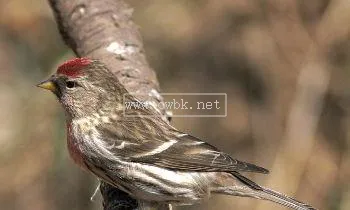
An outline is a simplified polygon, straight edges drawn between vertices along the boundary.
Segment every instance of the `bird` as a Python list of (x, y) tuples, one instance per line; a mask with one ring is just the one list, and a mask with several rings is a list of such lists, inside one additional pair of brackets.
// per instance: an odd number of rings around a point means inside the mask
[(165, 210), (178, 205), (190, 205), (202, 202), (213, 194), (221, 194), (253, 198), (271, 201), (288, 208), (299, 210), (310, 210), (315, 208), (293, 198), (260, 185), (241, 174), (247, 172), (268, 174), (268, 170), (262, 167), (235, 159), (206, 142), (200, 139), (175, 128), (159, 114), (153, 106), (135, 107), (126, 107), (126, 103), (143, 103), (128, 91), (102, 61), (83, 57), (69, 60), (60, 65), (52, 76), (37, 85), (54, 93), (65, 111), (67, 130), (67, 145), (70, 156), (76, 164), (84, 170), (90, 172), (99, 179), (127, 193), (138, 201), (143, 210), (155, 204), (166, 206)]

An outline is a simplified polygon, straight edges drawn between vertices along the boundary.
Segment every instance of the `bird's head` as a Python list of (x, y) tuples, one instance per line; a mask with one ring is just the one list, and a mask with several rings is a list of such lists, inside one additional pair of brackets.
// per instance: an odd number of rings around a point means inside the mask
[(51, 91), (55, 94), (60, 102), (63, 106), (68, 116), (72, 118), (78, 118), (92, 115), (102, 108), (106, 108), (109, 104), (118, 102), (123, 96), (125, 90), (114, 75), (108, 69), (104, 64), (99, 61), (86, 58), (76, 58), (67, 61), (58, 67), (57, 71), (48, 79), (38, 84), (37, 86)]

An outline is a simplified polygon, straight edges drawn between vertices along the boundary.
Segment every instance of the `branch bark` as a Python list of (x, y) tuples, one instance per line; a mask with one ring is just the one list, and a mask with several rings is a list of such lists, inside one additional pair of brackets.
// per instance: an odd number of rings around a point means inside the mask
[[(77, 56), (98, 59), (105, 63), (109, 68), (118, 78), (123, 85), (132, 93), (136, 93), (141, 100), (146, 100), (159, 103), (162, 99), (158, 92), (159, 87), (155, 73), (149, 66), (145, 57), (142, 41), (137, 27), (131, 19), (133, 10), (122, 0), (100, 0), (96, 1), (92, 0), (48, 0), (53, 11), (58, 25), (59, 30), (65, 43), (74, 51)], [(104, 200), (103, 205), (105, 210), (130, 209), (137, 209), (138, 202), (125, 193), (104, 182), (101, 182), (100, 189)], [(159, 111), (164, 114), (164, 109)]]

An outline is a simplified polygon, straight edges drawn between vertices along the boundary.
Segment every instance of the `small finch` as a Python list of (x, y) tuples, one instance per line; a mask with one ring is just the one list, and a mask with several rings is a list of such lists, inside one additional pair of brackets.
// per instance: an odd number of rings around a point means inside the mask
[(269, 173), (267, 169), (231, 158), (228, 154), (220, 151), (213, 146), (195, 137), (177, 130), (164, 120), (156, 110), (151, 107), (145, 107), (141, 109), (133, 107), (125, 108), (125, 102), (140, 102), (130, 94), (107, 67), (101, 61), (84, 58), (76, 58), (66, 62), (57, 68), (57, 72), (37, 86), (53, 91), (64, 108), (66, 113), (68, 149), (71, 157), (79, 166), (95, 175), (100, 179), (140, 200), (140, 206), (146, 207), (156, 203), (171, 207), (171, 205), (185, 205), (197, 203), (208, 197), (213, 193), (249, 197), (271, 201), (293, 209), (301, 210), (316, 209), (308, 205), (280, 193), (261, 186), (243, 176), (241, 172)]

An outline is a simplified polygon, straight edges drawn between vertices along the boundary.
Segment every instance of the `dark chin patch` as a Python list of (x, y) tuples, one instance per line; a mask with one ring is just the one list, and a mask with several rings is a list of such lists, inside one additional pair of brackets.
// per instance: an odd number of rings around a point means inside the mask
[(54, 83), (56, 87), (55, 91), (53, 92), (57, 97), (57, 98), (61, 99), (62, 95), (63, 95), (63, 91), (64, 91), (62, 87), (63, 83), (62, 85), (63, 82), (61, 80), (58, 80), (54, 81)]
[(60, 99), (62, 96), (62, 92), (60, 90), (56, 90), (55, 92), (54, 90), (54, 94)]

